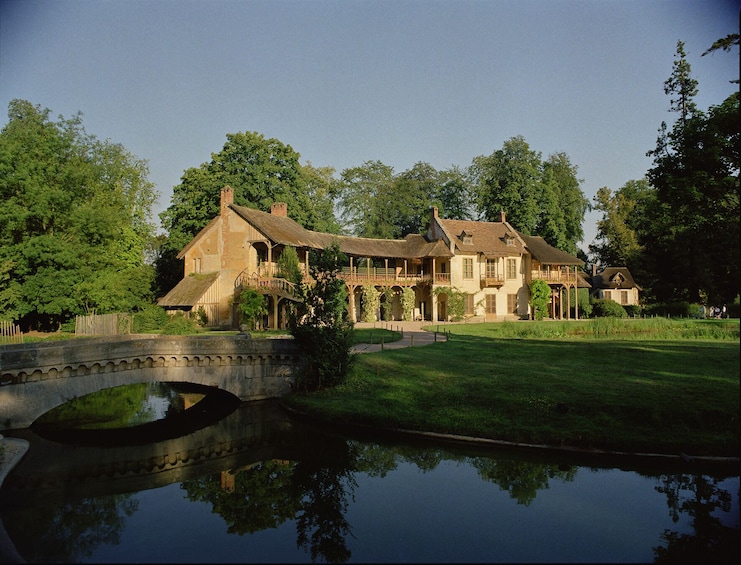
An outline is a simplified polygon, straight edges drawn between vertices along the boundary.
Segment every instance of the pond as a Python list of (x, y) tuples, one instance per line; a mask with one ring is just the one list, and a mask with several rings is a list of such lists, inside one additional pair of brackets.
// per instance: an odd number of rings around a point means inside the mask
[(240, 404), (220, 419), (175, 438), (165, 434), (148, 443), (119, 441), (103, 447), (97, 440), (73, 445), (71, 436), (48, 438), (28, 429), (6, 434), (28, 439), (31, 449), (0, 488), (0, 515), (5, 531), (0, 548), (10, 542), (28, 562), (569, 562), (732, 561), (739, 556), (739, 469), (676, 461), (646, 464), (640, 461), (577, 458), (567, 454), (495, 450), (417, 440), (367, 432), (343, 433), (288, 416), (276, 402), (263, 401)]

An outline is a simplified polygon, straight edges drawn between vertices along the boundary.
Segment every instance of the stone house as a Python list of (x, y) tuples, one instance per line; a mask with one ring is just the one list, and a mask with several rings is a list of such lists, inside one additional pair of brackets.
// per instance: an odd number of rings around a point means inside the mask
[(285, 323), (285, 304), (294, 298), (291, 284), (278, 276), (277, 261), (286, 245), (295, 248), (304, 273), (309, 273), (309, 251), (327, 248), (334, 240), (349, 259), (341, 274), (347, 286), (349, 315), (354, 322), (360, 319), (363, 288), (392, 289), (390, 311), (393, 320), (402, 320), (401, 291), (408, 287), (414, 291), (414, 318), (431, 321), (449, 320), (446, 289), (461, 291), (466, 294), (466, 316), (486, 320), (519, 319), (530, 315), (528, 284), (537, 277), (545, 280), (552, 288), (551, 316), (559, 318), (570, 315), (570, 290), (578, 285), (577, 267), (584, 265), (581, 260), (549, 245), (542, 238), (520, 234), (506, 220), (504, 212), (497, 223), (441, 219), (436, 208), (432, 208), (429, 229), (425, 235), (411, 234), (400, 240), (386, 240), (335, 235), (307, 230), (288, 217), (286, 203), (274, 203), (269, 213), (233, 204), (233, 189), (226, 187), (222, 189), (220, 213), (177, 256), (184, 261), (184, 278), (158, 303), (168, 309), (203, 313), (211, 326), (237, 327), (238, 319), (235, 301), (243, 288), (255, 288), (269, 299), (269, 327), (282, 327)]

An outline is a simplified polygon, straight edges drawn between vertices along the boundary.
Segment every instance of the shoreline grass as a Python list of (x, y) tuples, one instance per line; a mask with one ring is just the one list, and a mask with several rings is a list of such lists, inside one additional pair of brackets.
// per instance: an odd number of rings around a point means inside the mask
[(613, 320), (599, 326), (592, 320), (583, 322), (539, 322), (447, 325), (450, 342), (359, 356), (345, 384), (307, 395), (294, 394), (284, 398), (285, 404), (320, 420), (337, 424), (363, 424), (385, 429), (400, 428), (527, 443), (591, 449), (713, 456), (739, 456), (739, 321)]

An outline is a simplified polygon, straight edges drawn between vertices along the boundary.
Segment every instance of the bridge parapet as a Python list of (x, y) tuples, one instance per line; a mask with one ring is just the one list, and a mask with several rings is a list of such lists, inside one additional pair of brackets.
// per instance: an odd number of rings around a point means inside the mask
[(50, 343), (0, 346), (0, 430), (24, 428), (45, 412), (72, 399), (107, 388), (142, 382), (189, 382), (224, 389), (244, 401), (277, 398), (291, 391), (297, 372), (303, 367), (303, 360), (291, 339), (252, 340), (239, 336), (172, 336), (133, 335), (79, 339)]

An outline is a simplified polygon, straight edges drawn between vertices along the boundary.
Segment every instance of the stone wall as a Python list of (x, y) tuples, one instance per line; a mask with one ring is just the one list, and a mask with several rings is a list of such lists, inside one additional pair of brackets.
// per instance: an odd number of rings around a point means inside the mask
[(72, 399), (107, 388), (143, 382), (187, 382), (220, 388), (233, 394), (243, 401), (277, 398), (291, 391), (297, 374), (301, 370), (303, 361), (291, 339), (252, 340), (241, 336), (167, 336), (132, 335), (101, 338), (78, 339), (48, 343), (13, 345), (0, 347), (0, 430), (26, 428), (45, 412)]

